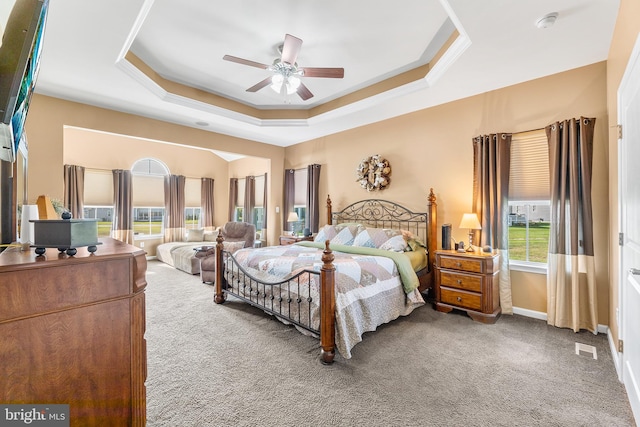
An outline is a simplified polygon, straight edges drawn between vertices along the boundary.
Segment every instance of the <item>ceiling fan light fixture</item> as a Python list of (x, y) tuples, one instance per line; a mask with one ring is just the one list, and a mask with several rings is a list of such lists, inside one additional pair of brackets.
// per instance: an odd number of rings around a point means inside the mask
[(299, 78), (295, 76), (290, 76), (286, 77), (281, 74), (273, 74), (272, 80), (271, 89), (277, 93), (282, 93), (283, 85), (287, 95), (294, 94), (297, 90), (301, 83)]

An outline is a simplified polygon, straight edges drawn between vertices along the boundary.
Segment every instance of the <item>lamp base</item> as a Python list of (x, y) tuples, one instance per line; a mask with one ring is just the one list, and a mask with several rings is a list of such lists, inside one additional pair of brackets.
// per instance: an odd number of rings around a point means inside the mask
[(475, 250), (473, 247), (472, 240), (473, 242), (473, 231), (471, 230), (469, 230), (469, 244), (466, 250), (466, 252), (474, 252)]

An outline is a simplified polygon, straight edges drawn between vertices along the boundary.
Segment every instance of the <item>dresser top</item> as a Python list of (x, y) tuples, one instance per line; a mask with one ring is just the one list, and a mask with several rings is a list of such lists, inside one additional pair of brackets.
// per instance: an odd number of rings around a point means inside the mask
[(98, 239), (100, 243), (97, 247), (97, 251), (92, 254), (87, 250), (87, 247), (78, 247), (76, 255), (70, 256), (60, 252), (55, 248), (47, 248), (45, 254), (38, 256), (35, 252), (35, 248), (32, 247), (23, 252), (20, 247), (9, 247), (0, 254), (0, 267), (18, 266), (21, 265), (25, 267), (29, 264), (35, 264), (42, 266), (49, 264), (63, 262), (73, 263), (78, 262), (90, 262), (99, 259), (104, 259), (112, 257), (135, 256), (146, 254), (143, 250), (115, 239), (108, 237)]

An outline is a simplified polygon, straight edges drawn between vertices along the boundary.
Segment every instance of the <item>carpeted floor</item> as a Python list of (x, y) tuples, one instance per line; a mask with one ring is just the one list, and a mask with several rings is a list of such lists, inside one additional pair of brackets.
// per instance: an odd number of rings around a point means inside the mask
[[(148, 426), (307, 426), (316, 425), (373, 426), (635, 426), (624, 387), (618, 382), (605, 335), (594, 335), (550, 327), (544, 322), (519, 316), (502, 316), (494, 326), (471, 321), (465, 314), (443, 314), (425, 306), (370, 333), (353, 350), (353, 359), (346, 360), (337, 355), (333, 366), (324, 366), (318, 361), (319, 345), (317, 341), (243, 303), (230, 301), (221, 306), (213, 303), (213, 287), (201, 283), (198, 276), (191, 276), (156, 261), (148, 263), (146, 299), (148, 368), (147, 391)], [(596, 346), (598, 358), (575, 354), (575, 342)]]

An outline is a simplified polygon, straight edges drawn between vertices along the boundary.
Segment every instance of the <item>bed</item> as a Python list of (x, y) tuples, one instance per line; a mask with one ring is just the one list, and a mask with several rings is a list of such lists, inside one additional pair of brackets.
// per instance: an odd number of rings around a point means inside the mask
[(156, 255), (157, 259), (177, 269), (193, 275), (200, 273), (200, 259), (195, 256), (196, 252), (195, 248), (201, 248), (214, 247), (216, 244), (216, 239), (218, 234), (218, 230), (212, 231), (206, 231), (202, 229), (189, 229), (185, 237), (185, 241), (164, 243), (157, 246), (156, 251)]
[(396, 203), (377, 199), (369, 199), (353, 203), (340, 211), (333, 212), (331, 199), (327, 197), (327, 223), (318, 233), (313, 242), (299, 242), (293, 245), (268, 247), (260, 249), (241, 249), (232, 253), (224, 251), (222, 235), (217, 238), (215, 263), (223, 268), (216, 268), (215, 303), (222, 304), (229, 295), (260, 308), (285, 323), (292, 324), (303, 333), (319, 336), (321, 361), (326, 364), (333, 363), (336, 349), (345, 359), (351, 358), (351, 349), (362, 340), (363, 334), (400, 316), (407, 315), (430, 299), (434, 278), (433, 268), (436, 246), (436, 199), (432, 188), (427, 201), (427, 211), (416, 213)]

